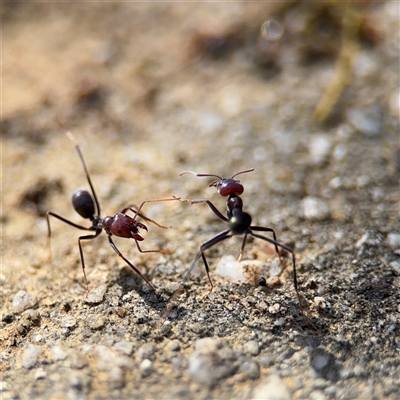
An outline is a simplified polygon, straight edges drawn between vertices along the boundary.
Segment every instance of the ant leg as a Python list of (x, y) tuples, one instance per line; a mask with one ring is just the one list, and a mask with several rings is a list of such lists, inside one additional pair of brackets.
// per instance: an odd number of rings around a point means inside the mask
[(292, 254), (293, 274), (294, 287), (298, 298), (300, 311), (302, 315), (303, 313), (301, 298), (298, 286), (297, 277), (296, 264), (295, 255), (292, 249), (276, 241), (264, 236), (251, 232), (251, 235), (255, 237), (268, 242), (274, 245), (283, 249)]
[(138, 216), (139, 216), (146, 220), (146, 221), (151, 222), (160, 227), (165, 229), (169, 228), (162, 225), (161, 225), (140, 213), (141, 209), (143, 208), (144, 204), (149, 203), (160, 202), (171, 201), (180, 200), (180, 198), (178, 197), (174, 197), (170, 198), (165, 198), (149, 200), (143, 201), (138, 208), (138, 210), (134, 210), (131, 206), (125, 208), (120, 212), (124, 214), (125, 214), (127, 210), (132, 210), (135, 214), (133, 218), (134, 221)]
[(232, 235), (230, 230), (226, 230), (221, 232), (212, 238), (205, 242), (200, 246), (200, 251), (196, 256), (189, 269), (189, 270), (182, 283), (183, 284), (187, 282), (194, 267), (199, 258), (202, 257), (205, 267), (208, 278), (211, 286), (210, 293), (212, 292), (213, 288), (213, 284), (210, 275), (209, 268), (204, 252), (205, 251), (213, 246), (218, 243), (233, 236)]
[(52, 216), (60, 220), (65, 223), (78, 229), (85, 230), (92, 230), (91, 227), (88, 228), (74, 223), (59, 215), (55, 213), (49, 211), (46, 215), (48, 230), (48, 235), (47, 244), (49, 251), (49, 260), (53, 259), (52, 258), (52, 254), (50, 242), (52, 232), (51, 231), (50, 218), (48, 217)]
[(184, 285), (186, 284), (188, 280), (193, 269), (200, 257), (202, 257), (206, 270), (207, 274), (211, 287), (209, 294), (213, 291), (213, 284), (210, 277), (208, 264), (204, 255), (204, 251), (211, 247), (215, 244), (221, 241), (232, 237), (232, 234), (230, 234), (230, 230), (227, 230), (220, 233), (202, 244), (199, 252), (196, 256), (183, 280), (176, 291), (175, 291), (168, 304), (165, 311), (157, 324), (157, 328), (161, 326), (169, 315), (177, 300), (180, 295), (184, 293), (185, 289)]
[(47, 216), (48, 234), (49, 238), (51, 235), (50, 221), (49, 216), (52, 216), (60, 220), (65, 223), (78, 229), (85, 230), (92, 230), (92, 227), (85, 227), (81, 225), (77, 224), (76, 224), (57, 214), (49, 211), (48, 213), (47, 211)]
[(98, 231), (96, 234), (92, 235), (82, 236), (78, 238), (78, 245), (80, 254), (82, 269), (84, 275), (86, 287), (86, 293), (85, 297), (87, 298), (88, 297), (89, 289), (88, 282), (86, 274), (84, 258), (82, 246), (81, 241), (84, 240), (91, 240), (97, 237), (101, 232), (102, 231)]
[(242, 258), (246, 242), (248, 234), (247, 231), (244, 236), (244, 237), (240, 251), (239, 255), (237, 259), (237, 261), (239, 261), (240, 262)]
[(129, 210), (136, 214), (135, 216), (135, 220), (137, 215), (138, 216), (142, 218), (144, 220), (150, 223), (152, 223), (159, 227), (164, 229), (168, 229), (170, 227), (164, 226), (151, 219), (143, 214), (144, 213), (139, 212), (130, 206), (131, 207), (125, 208), (125, 209), (121, 211), (121, 213), (126, 214), (126, 211)]
[(158, 253), (167, 254), (171, 254), (170, 251), (161, 249), (149, 250), (142, 250), (137, 240), (135, 240), (135, 242), (140, 253)]
[(108, 239), (110, 244), (113, 249), (117, 254), (119, 256), (139, 275), (154, 291), (155, 289), (155, 288), (142, 274), (127, 258), (125, 258), (116, 246), (112, 240), (111, 236), (108, 236)]
[(192, 200), (186, 199), (179, 199), (183, 202), (187, 202), (191, 204), (194, 204), (207, 203), (208, 205), (215, 214), (217, 217), (226, 222), (229, 222), (228, 218), (223, 215), (216, 207), (212, 202), (206, 199), (196, 199)]
[(250, 229), (252, 230), (266, 232), (272, 232), (274, 240), (276, 242), (274, 245), (275, 247), (275, 249), (280, 261), (281, 261), (281, 258), (278, 247), (276, 243), (278, 244), (277, 239), (275, 231), (271, 228), (256, 226), (251, 226)]

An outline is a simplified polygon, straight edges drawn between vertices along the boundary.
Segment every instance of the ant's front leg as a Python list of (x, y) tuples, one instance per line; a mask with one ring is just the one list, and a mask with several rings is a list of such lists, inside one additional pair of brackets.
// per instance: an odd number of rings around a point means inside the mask
[(169, 198), (165, 198), (149, 200), (143, 201), (137, 209), (137, 210), (134, 209), (135, 205), (131, 205), (125, 208), (120, 213), (124, 214), (129, 210), (135, 213), (133, 220), (135, 220), (138, 216), (148, 222), (153, 223), (160, 228), (167, 229), (171, 227), (164, 226), (151, 219), (147, 217), (142, 213), (140, 212), (144, 205), (147, 203), (162, 202), (169, 201), (182, 200), (178, 197), (173, 196), (175, 197)]
[(186, 199), (180, 199), (180, 201), (185, 202), (192, 204), (207, 203), (208, 205), (217, 217), (226, 222), (230, 221), (228, 219), (228, 218), (223, 215), (216, 207), (212, 202), (206, 199), (196, 199), (192, 200)]
[(157, 253), (166, 254), (170, 255), (172, 253), (168, 250), (159, 249), (151, 250), (142, 250), (139, 244), (138, 240), (135, 240), (137, 247), (140, 253)]

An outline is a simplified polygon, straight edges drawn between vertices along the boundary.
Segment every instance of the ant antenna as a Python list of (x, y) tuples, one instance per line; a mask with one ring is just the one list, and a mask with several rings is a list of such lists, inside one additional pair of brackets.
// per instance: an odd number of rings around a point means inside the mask
[(251, 172), (255, 171), (254, 170), (254, 168), (249, 168), (251, 169), (244, 170), (237, 173), (232, 176), (231, 179), (232, 179), (237, 176), (237, 175), (246, 173)]
[(67, 130), (65, 133), (70, 140), (74, 143), (74, 146), (82, 163), (86, 177), (90, 186), (91, 190), (93, 194), (97, 210), (96, 215), (100, 216), (101, 212), (101, 210), (99, 202), (93, 185), (86, 165), (83, 155), (77, 142), (74, 136), (71, 131)]

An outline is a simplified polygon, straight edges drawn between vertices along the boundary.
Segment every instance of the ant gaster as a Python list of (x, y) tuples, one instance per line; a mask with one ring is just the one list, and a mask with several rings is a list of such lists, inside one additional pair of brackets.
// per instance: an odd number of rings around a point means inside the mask
[[(77, 224), (51, 211), (47, 212), (48, 237), (51, 238), (50, 216), (54, 217), (75, 228), (94, 232), (93, 234), (80, 236), (78, 242), (82, 268), (86, 285), (86, 298), (88, 294), (88, 283), (86, 274), (84, 257), (81, 242), (84, 240), (91, 240), (100, 235), (103, 230), (106, 232), (110, 244), (113, 250), (154, 290), (154, 287), (142, 274), (119, 250), (112, 239), (112, 235), (120, 237), (134, 240), (140, 253), (158, 253), (169, 254), (169, 250), (142, 250), (138, 242), (145, 240), (139, 232), (139, 228), (148, 231), (147, 226), (136, 220), (138, 216), (147, 221), (153, 223), (159, 227), (167, 229), (163, 226), (143, 215), (140, 211), (146, 203), (179, 200), (178, 197), (158, 199), (143, 201), (136, 210), (131, 206), (126, 207), (120, 212), (112, 216), (100, 217), (101, 211), (99, 202), (93, 185), (82, 153), (79, 146), (71, 132), (67, 130), (66, 134), (74, 144), (79, 157), (82, 163), (83, 167), (91, 192), (83, 189), (79, 189), (75, 191), (72, 197), (72, 204), (77, 213), (82, 217), (91, 221), (91, 226), (87, 227)], [(132, 211), (135, 215), (131, 217), (125, 213)]]
[[(206, 199), (199, 199), (193, 200), (181, 199), (181, 201), (189, 202), (190, 204), (207, 203), (216, 216), (229, 224), (228, 229), (224, 230), (202, 244), (199, 251), (191, 265), (188, 272), (183, 281), (181, 287), (187, 282), (196, 263), (201, 257), (203, 260), (208, 278), (211, 286), (210, 293), (213, 289), (213, 284), (210, 275), (208, 263), (204, 252), (220, 242), (236, 235), (244, 235), (238, 259), (240, 261), (242, 257), (248, 235), (261, 239), (274, 245), (276, 251), (279, 257), (279, 247), (286, 251), (292, 255), (293, 273), (294, 286), (299, 302), (300, 311), (302, 310), (300, 293), (298, 287), (295, 255), (292, 249), (277, 241), (275, 231), (271, 228), (259, 226), (251, 225), (252, 221), (251, 215), (243, 211), (243, 202), (241, 196), (245, 189), (239, 180), (233, 179), (238, 175), (254, 171), (254, 167), (237, 173), (230, 178), (221, 178), (220, 176), (212, 174), (201, 174), (190, 171), (183, 172), (179, 175), (192, 174), (198, 177), (215, 177), (219, 179), (208, 186), (215, 187), (220, 195), (227, 198), (227, 218), (216, 208), (212, 202)], [(271, 232), (274, 238), (272, 239), (265, 236), (254, 232)], [(259, 283), (262, 287), (266, 285), (265, 278), (260, 278)]]

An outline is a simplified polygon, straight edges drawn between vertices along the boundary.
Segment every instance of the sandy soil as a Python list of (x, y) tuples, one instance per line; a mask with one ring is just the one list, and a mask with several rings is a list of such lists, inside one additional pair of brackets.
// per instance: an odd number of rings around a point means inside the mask
[[(297, 3), (78, 3), (70, 4), (6, 2), (2, 6), (2, 244), (0, 352), (2, 376), (0, 390), (2, 399), (106, 399), (114, 398), (157, 399), (322, 399), (397, 398), (400, 388), (399, 366), (400, 258), (399, 190), (400, 153), (399, 138), (399, 3), (388, 2), (347, 9), (344, 5)], [(114, 239), (119, 249), (157, 288), (153, 292), (111, 249), (104, 233), (83, 246), (90, 292), (88, 299), (77, 244), (81, 231), (52, 218), (51, 254), (47, 240), (46, 211), (52, 211), (79, 225), (91, 226), (74, 211), (70, 198), (75, 189), (89, 187), (73, 144), (55, 120), (72, 131), (85, 157), (104, 217), (146, 200), (176, 196), (188, 199), (208, 198), (224, 214), (227, 202), (209, 185), (215, 179), (179, 174), (187, 170), (227, 177), (251, 167), (255, 171), (238, 176), (244, 187), (244, 209), (252, 215), (254, 224), (274, 228), (279, 242), (294, 249), (304, 311), (301, 315), (293, 286), (291, 255), (282, 253), (282, 264), (288, 266), (278, 279), (269, 279), (281, 271), (273, 246), (262, 240), (249, 239), (240, 265), (235, 260), (243, 239), (235, 237), (206, 251), (215, 290), (208, 297), (209, 283), (201, 260), (188, 283), (185, 294), (170, 302), (202, 243), (228, 227), (204, 204), (189, 204), (175, 201), (145, 205), (144, 215), (172, 228), (164, 229), (142, 220), (149, 227), (142, 249), (169, 249), (171, 255), (140, 253), (132, 240)], [(333, 81), (345, 40), (343, 15), (359, 27), (350, 42), (352, 73), (328, 119), (322, 123), (315, 118), (315, 108)], [(272, 18), (285, 30), (276, 43), (260, 38), (260, 26)], [(245, 274), (242, 282), (233, 281), (215, 272), (223, 268)], [(269, 287), (257, 285), (260, 276), (266, 276)]]

